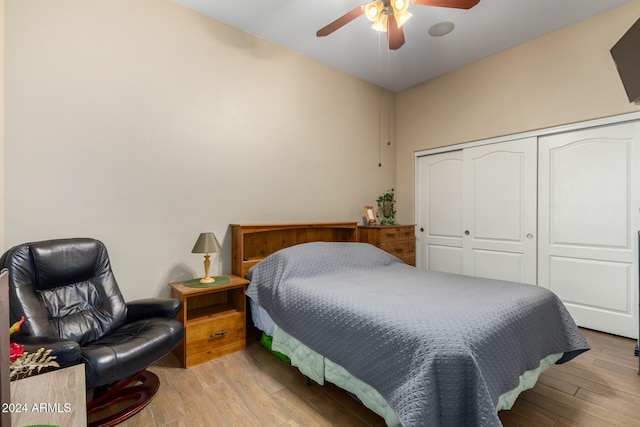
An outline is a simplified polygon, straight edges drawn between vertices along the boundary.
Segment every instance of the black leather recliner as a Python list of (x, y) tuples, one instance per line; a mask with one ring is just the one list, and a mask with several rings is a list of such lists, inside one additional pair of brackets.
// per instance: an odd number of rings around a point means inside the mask
[[(145, 370), (148, 366), (168, 354), (184, 336), (183, 327), (175, 318), (182, 305), (179, 300), (168, 298), (153, 298), (125, 303), (113, 274), (105, 246), (98, 239), (74, 238), (25, 243), (11, 248), (0, 259), (0, 268), (7, 268), (9, 272), (10, 319), (12, 324), (24, 316), (25, 320), (19, 334), (13, 335), (12, 340), (25, 344), (25, 349), (51, 348), (61, 367), (84, 362), (87, 387), (93, 397), (87, 404), (88, 414), (109, 405), (110, 400), (120, 401), (124, 395), (138, 398), (133, 408), (125, 408), (97, 425), (112, 425), (136, 413), (149, 402), (159, 385), (157, 375)], [(135, 381), (135, 386), (127, 387)]]

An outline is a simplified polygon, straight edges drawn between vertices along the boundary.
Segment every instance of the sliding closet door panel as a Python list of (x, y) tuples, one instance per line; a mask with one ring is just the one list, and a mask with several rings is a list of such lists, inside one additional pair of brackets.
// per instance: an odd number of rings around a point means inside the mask
[(469, 187), (475, 214), (470, 218), (475, 240), (507, 242), (520, 242), (522, 233), (522, 218), (520, 214), (522, 203), (521, 197), (523, 184), (523, 177), (521, 173), (523, 167), (524, 155), (520, 152), (512, 152), (500, 151), (483, 154), (477, 153), (484, 150), (473, 149), (468, 151), (472, 166), (472, 173)]
[(462, 274), (462, 259), (461, 248), (432, 244), (427, 246), (427, 265), (433, 270), (458, 274)]
[(539, 284), (552, 290), (561, 298), (578, 324), (582, 326), (629, 337), (638, 337), (638, 290), (637, 239), (638, 217), (638, 181), (640, 130), (637, 123), (624, 123), (548, 136), (540, 138), (539, 203)]
[(418, 248), (418, 255), (417, 266), (422, 268), (455, 273), (462, 273), (462, 151), (455, 151), (418, 158), (416, 188), (417, 186), (418, 226), (419, 230), (417, 238)]
[(553, 256), (549, 258), (550, 277), (554, 279), (552, 284), (560, 297), (565, 301), (579, 302), (588, 307), (603, 307), (613, 312), (624, 313), (629, 309), (628, 304), (630, 289), (628, 285), (632, 278), (631, 264), (622, 262), (613, 262)]
[(536, 184), (537, 142), (535, 138), (528, 138), (519, 140), (473, 147), (463, 151), (464, 171), (463, 183), (464, 193), (464, 214), (463, 257), (464, 273), (469, 275), (508, 280), (531, 284), (536, 284), (536, 233)]
[(616, 248), (626, 250), (630, 249), (629, 219), (630, 207), (630, 178), (629, 157), (631, 149), (631, 140), (622, 140), (612, 141), (604, 138), (596, 140), (587, 140), (554, 149), (552, 153), (550, 171), (552, 176), (551, 201), (553, 212), (550, 225), (550, 243), (558, 247), (577, 245), (596, 250)]
[[(473, 251), (473, 259), (475, 275), (481, 277), (488, 277), (499, 280), (507, 280), (512, 281), (516, 278), (522, 277), (523, 273), (523, 255), (519, 253), (481, 250), (478, 249)], [(499, 266), (499, 268), (494, 267)]]

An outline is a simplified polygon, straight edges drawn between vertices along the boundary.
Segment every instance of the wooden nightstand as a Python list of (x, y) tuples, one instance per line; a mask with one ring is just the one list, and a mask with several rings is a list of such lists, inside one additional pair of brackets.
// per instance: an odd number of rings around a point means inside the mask
[(395, 256), (403, 261), (407, 264), (414, 266), (416, 265), (415, 237), (415, 225), (396, 225), (394, 226), (358, 226), (358, 241), (371, 244)]
[(195, 288), (184, 286), (184, 282), (171, 283), (171, 296), (181, 300), (182, 308), (176, 317), (183, 325), (185, 329), (185, 335), (182, 341), (174, 348), (174, 353), (183, 366), (187, 368), (236, 351), (246, 349), (246, 302), (245, 291), (249, 281), (233, 275), (226, 275), (231, 280), (225, 284), (203, 288)]

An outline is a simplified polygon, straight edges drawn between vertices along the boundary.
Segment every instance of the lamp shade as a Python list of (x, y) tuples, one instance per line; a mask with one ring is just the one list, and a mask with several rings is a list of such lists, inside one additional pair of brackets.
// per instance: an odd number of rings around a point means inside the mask
[(365, 5), (365, 15), (370, 21), (375, 23), (378, 19), (382, 12), (384, 8), (384, 6), (381, 0), (374, 0)]
[(213, 232), (207, 232), (200, 234), (192, 250), (192, 253), (216, 253), (221, 252), (222, 249)]
[(408, 0), (392, 0), (391, 3), (392, 8), (395, 15), (400, 15), (406, 12), (408, 8), (410, 1)]

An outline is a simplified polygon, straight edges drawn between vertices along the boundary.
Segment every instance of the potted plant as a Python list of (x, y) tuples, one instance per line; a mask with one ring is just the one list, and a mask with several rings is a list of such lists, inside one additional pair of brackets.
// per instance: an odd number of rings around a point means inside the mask
[(377, 205), (378, 217), (382, 219), (380, 219), (380, 225), (395, 225), (395, 197), (394, 190), (392, 189), (380, 195), (377, 199)]

